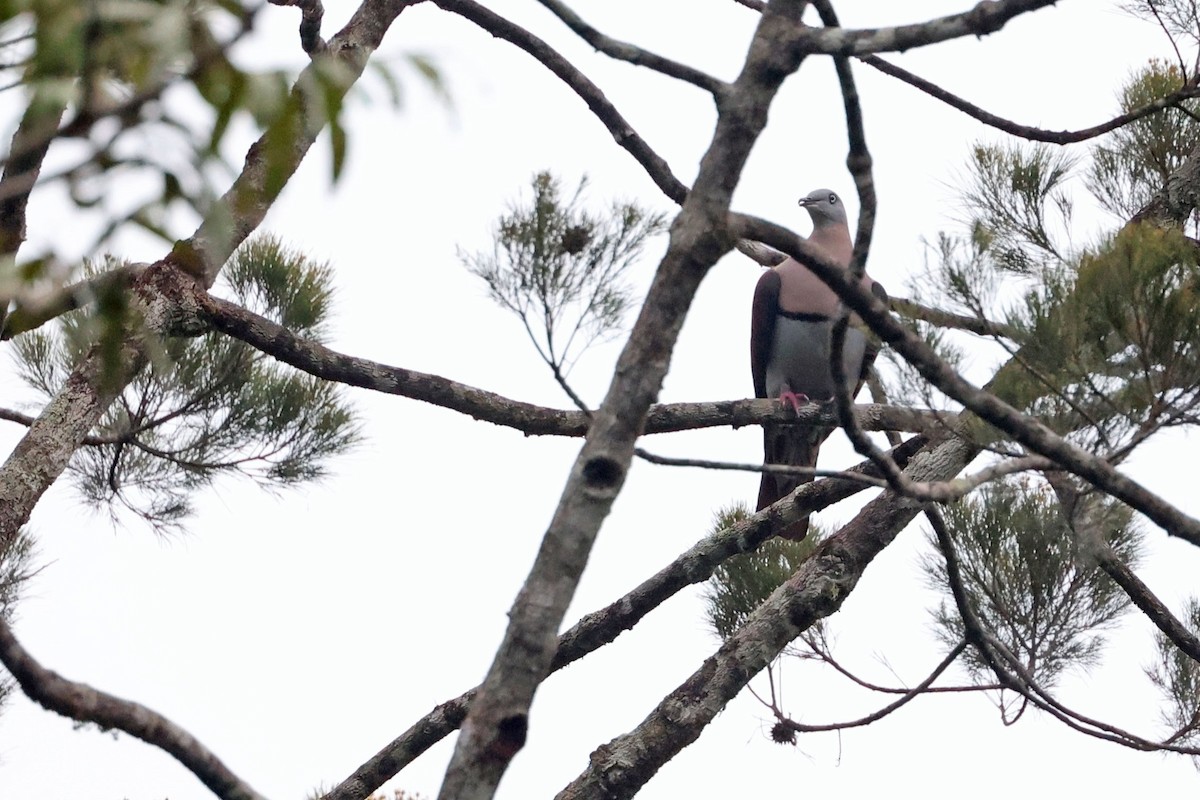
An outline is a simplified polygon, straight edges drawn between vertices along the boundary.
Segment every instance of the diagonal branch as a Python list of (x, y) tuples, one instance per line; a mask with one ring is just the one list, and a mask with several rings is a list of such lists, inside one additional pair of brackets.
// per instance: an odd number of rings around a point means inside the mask
[[(811, 513), (853, 495), (862, 488), (856, 481), (829, 479), (802, 485), (792, 497), (700, 540), (671, 563), (612, 604), (582, 617), (576, 624), (559, 636), (551, 671), (557, 671), (615, 640), (623, 632), (631, 629), (650, 612), (688, 586), (708, 580), (719, 565), (731, 557), (755, 549), (775, 531)], [(477, 688), (439, 705), (355, 771), (322, 800), (358, 800), (379, 788), (419, 755), (456, 729), (462, 722)], [(923, 437), (913, 437), (891, 453), (895, 460), (904, 463), (926, 443)], [(875, 468), (866, 461), (849, 471), (871, 476)]]
[(1097, 137), (1168, 108), (1175, 107), (1185, 100), (1200, 97), (1200, 76), (1194, 76), (1175, 91), (1142, 107), (1117, 116), (1110, 120), (1091, 127), (1074, 131), (1062, 130), (1056, 131), (1024, 125), (999, 117), (919, 76), (876, 56), (869, 55), (859, 58), (862, 62), (892, 77), (896, 78), (945, 103), (984, 124), (1010, 134), (1027, 140), (1063, 145), (1081, 142)]
[[(936, 679), (941, 676), (967, 647), (967, 641), (962, 641), (952, 649), (924, 680), (912, 688), (906, 691), (895, 701), (861, 718), (843, 723), (821, 724), (813, 724), (799, 723), (787, 718), (780, 718), (779, 721), (790, 730), (801, 733), (833, 731), (868, 725), (889, 715), (920, 695), (928, 692)], [(982, 690), (981, 687), (970, 687), (976, 691)]]
[(727, 84), (691, 66), (663, 57), (632, 44), (614, 39), (597, 30), (560, 0), (538, 0), (575, 33), (595, 49), (615, 59), (622, 60), (637, 66), (642, 66), (665, 75), (691, 84), (716, 96), (727, 88)]
[(462, 16), (496, 37), (510, 42), (533, 57), (565, 83), (586, 103), (591, 111), (607, 128), (618, 145), (630, 153), (667, 197), (682, 204), (689, 189), (672, 172), (667, 162), (654, 151), (621, 115), (595, 84), (561, 55), (542, 40), (514, 23), (498, 15), (472, 0), (432, 0), (442, 9)]
[[(37, 181), (52, 138), (50, 134), (56, 131), (67, 105), (65, 99), (50, 100), (40, 91), (34, 91), (13, 136), (9, 152), (15, 154), (5, 161), (0, 183), (0, 263), (15, 257), (26, 236), (26, 212), (29, 195)], [(0, 331), (4, 330), (10, 297), (0, 294)]]
[(231, 771), (218, 757), (187, 732), (160, 714), (140, 704), (119, 698), (82, 683), (71, 681), (39, 664), (21, 645), (4, 619), (0, 615), (0, 660), (17, 681), (27, 696), (49, 710), (78, 721), (97, 724), (103, 729), (120, 730), (165, 751), (185, 766), (222, 800), (265, 800), (262, 796)]
[(673, 226), (668, 247), (613, 374), (613, 380), (576, 461), (531, 570), (509, 614), (509, 626), (459, 736), (439, 797), (443, 800), (486, 800), (492, 796), (511, 759), (524, 745), (528, 727), (528, 711), (537, 687), (549, 671), (556, 650), (554, 637), (577, 586), (597, 533), (622, 487), (649, 407), (659, 392), (682, 324), (703, 276), (734, 244), (726, 222), (732, 193), (753, 145), (767, 123), (767, 110), (784, 79), (799, 66), (800, 56), (778, 48), (800, 33), (800, 3), (770, 7), (760, 21), (743, 70), (718, 107), (718, 118), (711, 145), (701, 162), (693, 192), (688, 192)]
[(96, 298), (130, 286), (132, 282), (148, 266), (144, 264), (127, 264), (58, 289), (48, 297), (35, 299), (17, 298), (17, 302), (6, 320), (0, 320), (0, 341), (10, 339), (14, 336), (36, 329), (45, 323), (64, 314), (91, 304)]
[(925, 305), (910, 299), (897, 297), (889, 297), (890, 308), (901, 316), (910, 319), (920, 320), (938, 327), (958, 329), (981, 336), (994, 337), (998, 336), (1016, 341), (1023, 338), (1019, 330), (1011, 325), (977, 316), (962, 315)]
[(1061, 473), (1050, 472), (1045, 476), (1059, 499), (1059, 506), (1065, 520), (1078, 539), (1081, 553), (1095, 560), (1100, 567), (1127, 595), (1155, 626), (1182, 651), (1200, 664), (1200, 639), (1181, 621), (1172, 614), (1166, 606), (1116, 553), (1100, 533), (1098, 526), (1088, 518), (1080, 492), (1074, 483)]

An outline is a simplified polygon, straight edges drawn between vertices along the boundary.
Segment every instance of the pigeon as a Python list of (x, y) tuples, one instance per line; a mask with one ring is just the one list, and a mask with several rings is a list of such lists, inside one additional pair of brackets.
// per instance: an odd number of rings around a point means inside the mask
[[(798, 410), (802, 403), (832, 401), (835, 389), (830, 363), (831, 333), (842, 306), (837, 294), (800, 262), (789, 257), (763, 273), (755, 289), (752, 308), (751, 341), (751, 364), (755, 395), (759, 398), (776, 397)], [(814, 227), (807, 241), (832, 261), (848, 268), (853, 250), (845, 207), (840, 197), (830, 189), (817, 189), (798, 201), (809, 214)], [(814, 468), (821, 443), (833, 432), (831, 428), (790, 424), (764, 423), (764, 464)], [(852, 318), (844, 339), (842, 362), (852, 397), (858, 393), (879, 347)], [(812, 476), (762, 474), (756, 509), (763, 509), (812, 480)], [(807, 535), (810, 520), (806, 517), (780, 530), (780, 536), (799, 541)], [(879, 284), (864, 274), (861, 284), (886, 302), (887, 294)]]

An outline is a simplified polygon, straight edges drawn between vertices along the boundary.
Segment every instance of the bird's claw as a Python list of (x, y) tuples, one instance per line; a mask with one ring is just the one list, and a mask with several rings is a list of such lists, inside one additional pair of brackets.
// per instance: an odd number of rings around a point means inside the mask
[(779, 400), (782, 403), (786, 403), (790, 405), (795, 413), (798, 415), (801, 406), (810, 402), (810, 398), (806, 394), (800, 393), (796, 393), (789, 391), (784, 391), (780, 393)]

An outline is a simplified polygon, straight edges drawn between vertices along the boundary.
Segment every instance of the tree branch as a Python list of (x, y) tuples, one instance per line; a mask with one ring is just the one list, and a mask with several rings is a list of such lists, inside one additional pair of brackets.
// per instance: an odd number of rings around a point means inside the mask
[(961, 315), (928, 306), (907, 298), (889, 297), (889, 304), (892, 310), (903, 317), (923, 321), (938, 327), (958, 329), (981, 336), (993, 337), (997, 336), (1017, 341), (1023, 338), (1019, 330), (1010, 325), (976, 316)]
[(868, 291), (849, 279), (842, 268), (826, 259), (805, 241), (787, 229), (762, 220), (736, 214), (732, 216), (736, 231), (747, 238), (753, 238), (790, 254), (814, 272), (841, 297), (843, 301), (895, 350), (915, 367), (926, 380), (988, 422), (1035, 452), (1048, 458), (1145, 514), (1168, 533), (1200, 546), (1200, 522), (1115, 469), (1102, 459), (1069, 442), (1032, 417), (1021, 413), (997, 397), (971, 385), (940, 359), (930, 347), (891, 317), (886, 306)]
[(557, 0), (538, 0), (575, 33), (595, 49), (615, 59), (641, 66), (693, 85), (716, 96), (727, 88), (728, 84), (692, 67), (655, 54), (635, 45), (611, 38), (591, 26), (565, 4)]
[(270, 4), (280, 6), (294, 6), (300, 8), (302, 16), (299, 28), (299, 32), (302, 48), (311, 56), (317, 55), (327, 50), (327, 45), (320, 35), (321, 23), (323, 19), (324, 11), (321, 0), (267, 0)]
[(770, 7), (760, 21), (742, 73), (718, 105), (718, 118), (712, 142), (701, 163), (693, 191), (688, 193), (673, 226), (668, 247), (614, 371), (614, 377), (573, 468), (532, 569), (509, 614), (510, 622), (502, 643), (464, 723), (439, 796), (441, 800), (488, 800), (512, 758), (524, 745), (532, 696), (551, 666), (556, 648), (554, 636), (575, 590), (599, 528), (620, 491), (649, 407), (659, 392), (678, 335), (701, 278), (733, 245), (726, 220), (732, 192), (752, 148), (766, 123), (769, 106), (783, 80), (799, 66), (799, 56), (789, 56), (788, 39), (799, 34), (799, 3)]
[(0, 342), (39, 327), (47, 322), (73, 310), (81, 308), (94, 302), (96, 297), (129, 287), (135, 278), (148, 267), (144, 264), (128, 264), (58, 289), (45, 298), (17, 298), (17, 303), (5, 321), (0, 324)]
[(1108, 542), (1103, 538), (1097, 525), (1083, 516), (1087, 512), (1080, 508), (1082, 498), (1077, 487), (1061, 473), (1050, 472), (1045, 476), (1059, 499), (1060, 509), (1068, 525), (1076, 535), (1081, 553), (1093, 559), (1160, 631), (1182, 651), (1200, 664), (1200, 639), (1181, 621), (1174, 616), (1166, 606), (1116, 553)]
[(941, 676), (967, 647), (967, 642), (963, 641), (954, 647), (921, 683), (904, 693), (900, 698), (878, 710), (861, 718), (847, 722), (827, 724), (802, 724), (780, 715), (778, 720), (790, 730), (801, 733), (812, 732), (826, 732), (864, 726), (877, 721), (889, 715), (920, 695), (929, 691), (934, 681)]
[[(340, 66), (340, 82), (334, 87), (326, 63), (314, 62), (301, 72), (287, 102), (296, 108), (298, 120), (285, 113), (249, 148), (242, 171), (215, 206), (221, 213), (210, 214), (190, 239), (176, 243), (166, 261), (202, 282), (205, 287), (211, 287), (228, 257), (258, 226), (317, 137), (327, 124), (326, 109), (343, 96), (362, 74), (369, 57), (377, 48), (393, 22), (402, 11), (419, 0), (364, 0), (345, 27), (329, 41), (325, 57)], [(305, 86), (322, 85), (327, 88), (318, 103)], [(319, 70), (325, 70), (326, 78), (317, 76)]]
[(432, 0), (435, 4), (445, 10), (462, 16), (496, 37), (510, 42), (533, 57), (565, 83), (586, 103), (592, 112), (607, 128), (618, 145), (631, 154), (668, 198), (682, 205), (689, 189), (675, 177), (666, 161), (653, 150), (621, 115), (595, 84), (546, 43), (526, 30), (471, 0)]
[(982, 36), (997, 32), (1012, 18), (1055, 4), (1058, 0), (984, 0), (969, 11), (937, 18), (921, 23), (874, 29), (808, 28), (792, 45), (805, 54), (820, 54), (855, 56), (887, 51), (901, 51), (967, 36)]
[[(434, 404), (494, 424), (513, 428), (529, 435), (583, 436), (587, 433), (591, 418), (581, 411), (553, 409), (515, 400), (431, 374), (404, 369), (340, 353), (295, 334), (275, 322), (228, 301), (204, 294), (199, 301), (204, 317), (213, 328), (238, 339), (279, 360), (316, 377)], [(642, 433), (651, 434), (729, 425), (733, 427), (774, 422), (805, 424), (831, 424), (837, 420), (829, 409), (810, 403), (796, 413), (768, 400), (746, 400), (655, 405), (650, 409)], [(868, 430), (926, 431), (943, 426), (954, 417), (930, 411), (864, 404), (856, 409), (856, 416)]]
[(81, 722), (98, 724), (102, 729), (121, 730), (168, 753), (191, 771), (215, 794), (224, 800), (266, 800), (232, 771), (200, 742), (173, 722), (145, 706), (113, 696), (84, 684), (68, 680), (39, 664), (19, 643), (6, 621), (0, 615), (0, 659), (28, 697), (49, 710)]
[(1064, 130), (1056, 131), (1023, 125), (997, 116), (945, 90), (933, 83), (876, 56), (869, 55), (859, 58), (862, 62), (888, 75), (904, 82), (962, 112), (984, 124), (1010, 134), (1027, 140), (1063, 145), (1081, 142), (1097, 137), (1168, 108), (1177, 106), (1182, 101), (1200, 96), (1200, 76), (1194, 76), (1175, 92), (1135, 110), (1119, 115), (1103, 123), (1084, 129), (1073, 131)]
[[(863, 488), (856, 481), (829, 479), (803, 485), (788, 499), (752, 515), (723, 530), (703, 538), (668, 565), (615, 602), (582, 618), (559, 637), (551, 671), (559, 670), (615, 640), (623, 632), (631, 629), (646, 615), (685, 588), (709, 579), (719, 564), (736, 555), (754, 550), (777, 530), (813, 512), (853, 495)], [(383, 785), (414, 759), (461, 724), (478, 687), (439, 705), (360, 767), (322, 800), (358, 800)], [(923, 437), (913, 437), (893, 451), (892, 457), (903, 464), (927, 442)], [(874, 466), (866, 462), (849, 470), (866, 475), (873, 475)]]

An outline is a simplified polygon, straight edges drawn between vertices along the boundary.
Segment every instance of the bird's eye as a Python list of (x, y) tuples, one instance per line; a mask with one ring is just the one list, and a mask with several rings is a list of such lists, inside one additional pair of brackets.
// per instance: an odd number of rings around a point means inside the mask
[(828, 202), (832, 205), (837, 205), (837, 196), (831, 192), (828, 197)]

